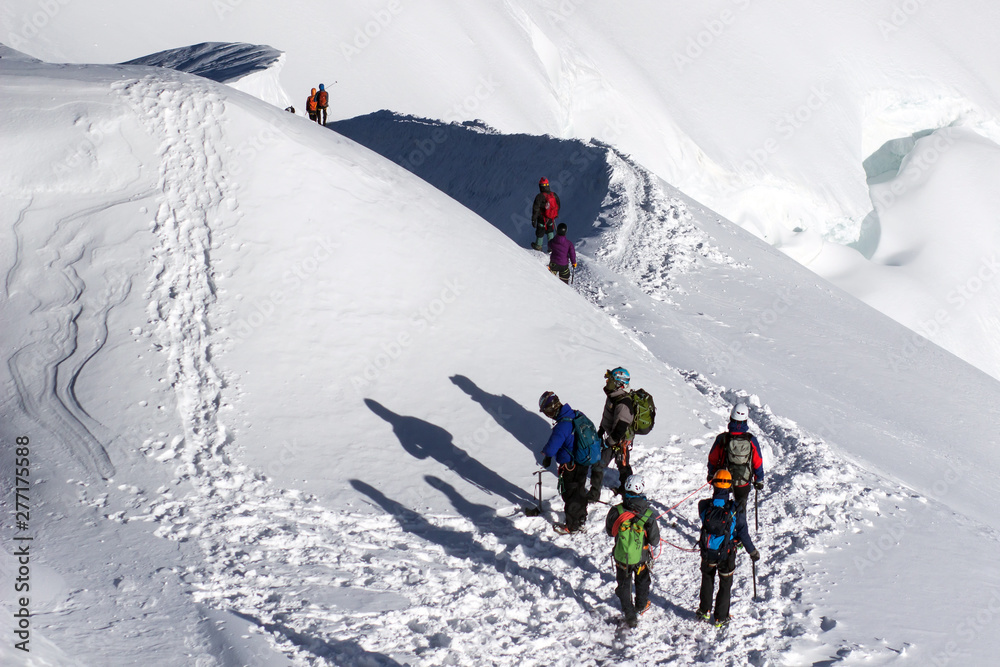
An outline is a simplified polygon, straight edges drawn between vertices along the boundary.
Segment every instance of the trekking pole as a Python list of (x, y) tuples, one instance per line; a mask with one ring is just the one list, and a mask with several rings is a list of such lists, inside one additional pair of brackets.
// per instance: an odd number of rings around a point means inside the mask
[(755, 533), (759, 533), (759, 522), (758, 517), (759, 509), (758, 505), (759, 491), (755, 486), (754, 492), (755, 498)]
[(752, 561), (753, 590), (753, 601), (756, 602), (757, 600), (757, 574), (756, 561)]

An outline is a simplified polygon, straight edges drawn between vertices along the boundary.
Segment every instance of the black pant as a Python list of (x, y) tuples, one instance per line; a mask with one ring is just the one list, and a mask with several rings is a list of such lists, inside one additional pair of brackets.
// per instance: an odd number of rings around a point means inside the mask
[[(636, 617), (637, 610), (641, 610), (645, 607), (648, 600), (651, 583), (651, 574), (648, 562), (635, 566), (624, 566), (616, 562), (616, 578), (617, 582), (616, 593), (620, 601), (625, 618)], [(632, 589), (633, 578), (635, 587), (635, 598), (633, 604)]]
[(566, 526), (570, 531), (579, 530), (587, 521), (587, 506), (586, 483), (589, 467), (577, 464), (567, 464), (573, 467), (560, 466), (560, 474), (561, 494), (565, 504)]
[(709, 563), (703, 559), (701, 564), (702, 580), (700, 594), (700, 612), (705, 613), (712, 610), (712, 599), (716, 573), (719, 575), (719, 588), (715, 603), (715, 612), (714, 617), (718, 622), (729, 618), (731, 594), (733, 575), (736, 565), (736, 551), (734, 547), (726, 559), (717, 563)]
[(317, 122), (323, 125), (325, 125), (327, 121), (327, 107), (318, 107), (317, 112)]
[(559, 277), (564, 283), (569, 284), (571, 275), (570, 269), (569, 265), (557, 265), (551, 262), (550, 262), (548, 267), (551, 272)]
[(632, 442), (623, 443), (622, 449), (606, 447), (602, 450), (600, 462), (592, 466), (590, 492), (588, 498), (593, 501), (597, 501), (600, 496), (600, 491), (603, 486), (604, 471), (614, 457), (619, 473), (619, 489), (623, 490), (625, 482), (633, 473), (631, 466), (629, 462)]
[(752, 483), (745, 486), (737, 486), (733, 487), (733, 495), (736, 507), (736, 513), (746, 513), (746, 509), (748, 497), (752, 488)]

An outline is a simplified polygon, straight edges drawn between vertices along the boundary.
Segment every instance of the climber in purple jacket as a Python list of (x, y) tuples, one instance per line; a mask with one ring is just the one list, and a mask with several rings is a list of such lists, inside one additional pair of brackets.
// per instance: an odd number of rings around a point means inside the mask
[(567, 237), (567, 227), (566, 223), (560, 223), (557, 228), (556, 237), (549, 242), (550, 257), (549, 270), (560, 278), (563, 282), (569, 284), (571, 275), (570, 264), (575, 269), (577, 265), (577, 258), (574, 244)]

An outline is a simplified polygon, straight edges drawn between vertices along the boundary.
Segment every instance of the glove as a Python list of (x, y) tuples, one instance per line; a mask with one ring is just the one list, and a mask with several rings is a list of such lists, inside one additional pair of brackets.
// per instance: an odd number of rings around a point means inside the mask
[(756, 490), (762, 490), (764, 485), (762, 481), (755, 481), (753, 485)]
[(546, 468), (550, 467), (550, 466), (552, 462), (552, 458), (549, 456), (545, 456), (542, 462), (543, 467)]
[(572, 266), (575, 270), (577, 268), (577, 264), (575, 263), (573, 263)]
[(602, 441), (604, 440), (605, 432), (602, 427), (602, 429), (599, 429), (597, 434), (599, 439)]
[(755, 563), (759, 561), (761, 556), (760, 555), (759, 550), (755, 549), (753, 552), (749, 553), (751, 560)]

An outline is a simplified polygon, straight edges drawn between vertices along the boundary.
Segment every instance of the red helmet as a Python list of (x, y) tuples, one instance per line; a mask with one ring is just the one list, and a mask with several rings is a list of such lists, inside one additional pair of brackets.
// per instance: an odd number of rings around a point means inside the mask
[(539, 186), (549, 186), (549, 182), (547, 178), (543, 177), (542, 177), (539, 182)]

